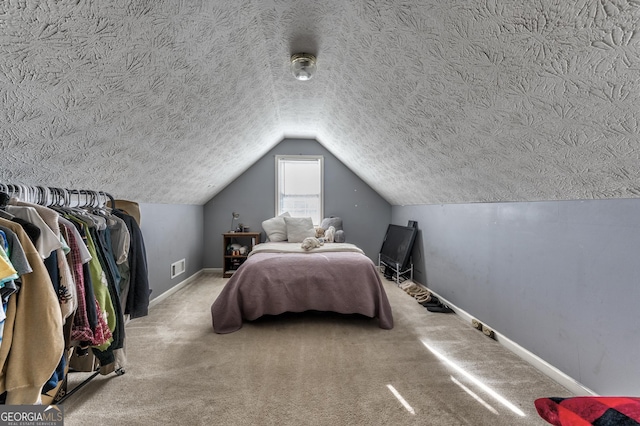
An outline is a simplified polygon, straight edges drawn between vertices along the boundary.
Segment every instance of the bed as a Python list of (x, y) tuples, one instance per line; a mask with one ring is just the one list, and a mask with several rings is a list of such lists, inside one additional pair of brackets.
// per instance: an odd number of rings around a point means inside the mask
[(361, 249), (351, 243), (330, 243), (305, 251), (299, 243), (281, 242), (268, 242), (256, 245), (247, 259), (229, 280), (211, 307), (212, 320), (214, 331), (220, 334), (235, 332), (241, 328), (244, 320), (253, 321), (265, 315), (277, 315), (289, 312), (323, 311), (344, 314), (358, 314), (377, 319), (380, 329), (393, 329), (392, 311), (384, 288), (374, 264)]

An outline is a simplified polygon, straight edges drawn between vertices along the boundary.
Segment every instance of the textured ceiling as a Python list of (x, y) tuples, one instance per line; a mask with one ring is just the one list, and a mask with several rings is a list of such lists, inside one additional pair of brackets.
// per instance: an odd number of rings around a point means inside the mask
[[(5, 0), (0, 3), (0, 182), (105, 190), (119, 197), (145, 202), (203, 204), (285, 137), (314, 137), (392, 204), (407, 204), (637, 197), (640, 193), (640, 0), (439, 1), (435, 0), (388, 1), (180, 0), (83, 0), (65, 1)], [(309, 82), (294, 81), (287, 68), (290, 54), (306, 50), (318, 55), (318, 74)]]

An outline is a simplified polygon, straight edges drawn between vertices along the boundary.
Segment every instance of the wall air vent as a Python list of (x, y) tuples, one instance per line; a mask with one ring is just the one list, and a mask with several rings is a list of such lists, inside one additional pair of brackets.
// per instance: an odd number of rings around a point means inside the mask
[(171, 279), (185, 272), (186, 269), (185, 264), (186, 264), (185, 259), (183, 259), (171, 264)]

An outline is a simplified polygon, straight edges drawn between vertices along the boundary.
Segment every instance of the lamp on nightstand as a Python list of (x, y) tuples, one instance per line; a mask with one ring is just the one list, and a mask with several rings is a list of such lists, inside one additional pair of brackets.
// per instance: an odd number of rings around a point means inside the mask
[(230, 229), (231, 232), (235, 231), (235, 228), (233, 226), (233, 221), (237, 220), (239, 218), (240, 214), (236, 212), (232, 212), (232, 225)]

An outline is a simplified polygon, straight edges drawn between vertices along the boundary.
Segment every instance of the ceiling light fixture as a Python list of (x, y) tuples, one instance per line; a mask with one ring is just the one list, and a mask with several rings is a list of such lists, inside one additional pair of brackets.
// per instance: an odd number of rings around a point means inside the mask
[(316, 58), (314, 55), (306, 53), (298, 53), (292, 55), (290, 60), (291, 64), (290, 66), (292, 74), (297, 80), (304, 81), (311, 79), (315, 73), (316, 69)]

